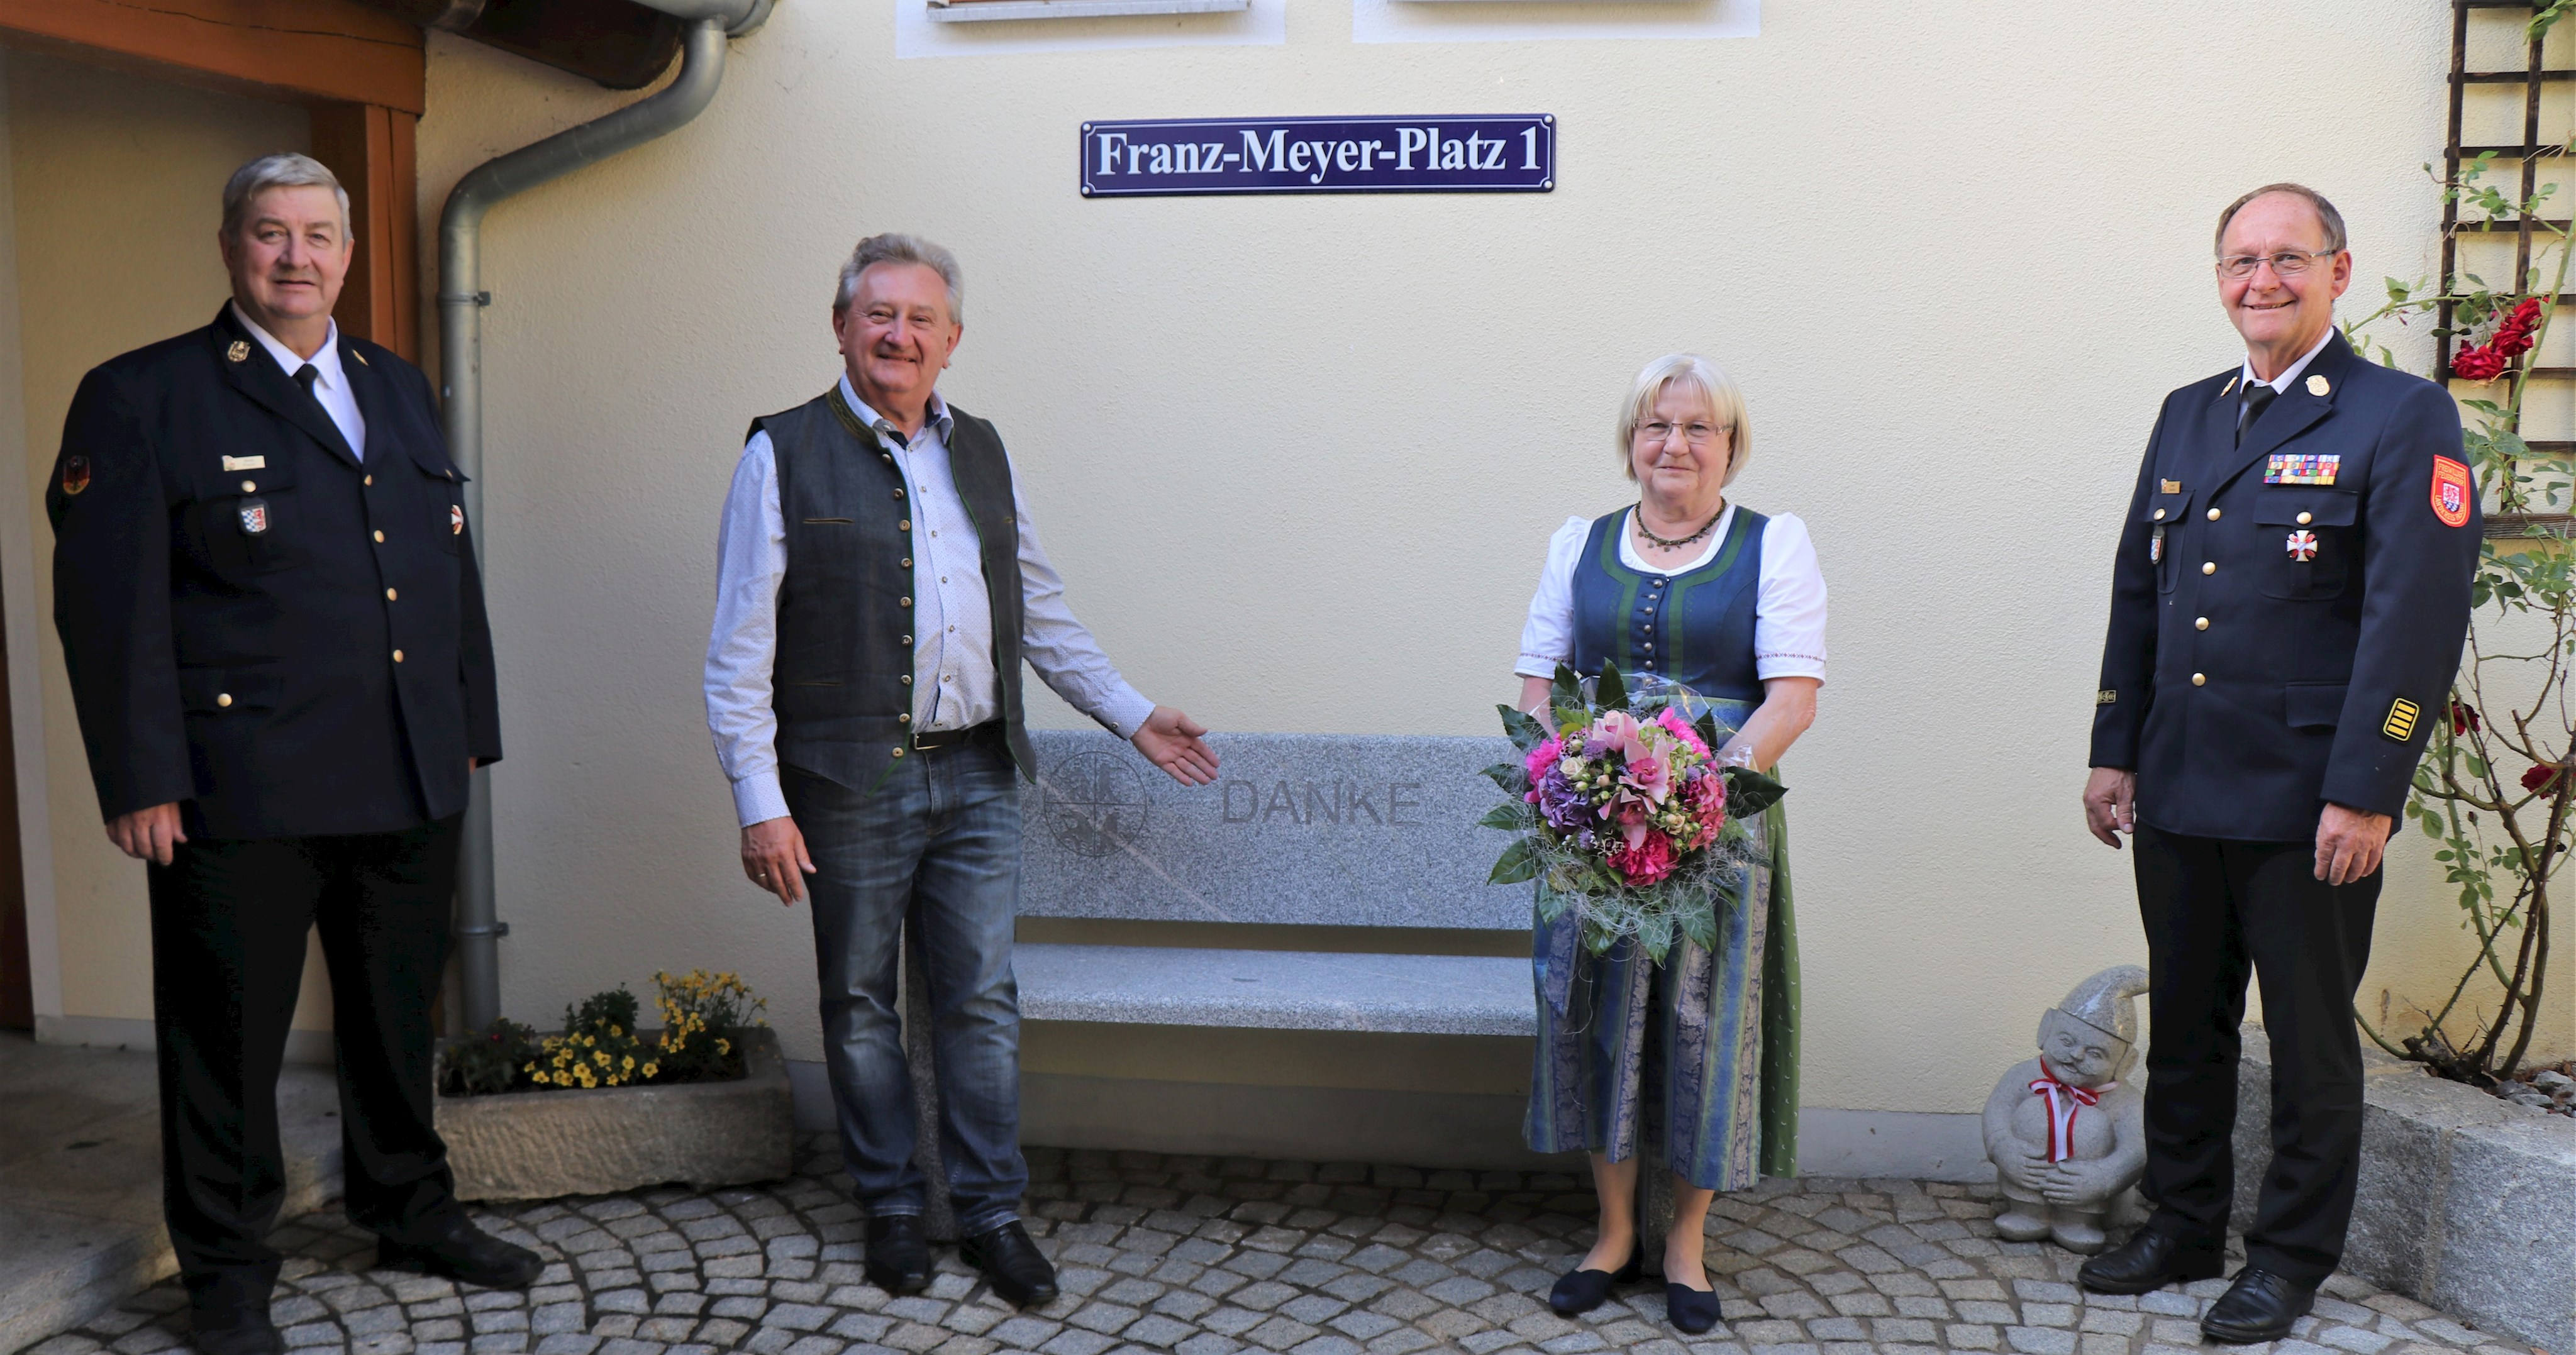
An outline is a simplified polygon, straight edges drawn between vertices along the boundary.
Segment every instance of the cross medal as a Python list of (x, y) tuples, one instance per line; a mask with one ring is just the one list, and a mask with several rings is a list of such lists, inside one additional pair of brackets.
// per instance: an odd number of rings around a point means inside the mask
[(2287, 552), (2294, 561), (2304, 563), (2311, 561), (2317, 552), (2318, 544), (2315, 534), (2304, 529), (2288, 533)]

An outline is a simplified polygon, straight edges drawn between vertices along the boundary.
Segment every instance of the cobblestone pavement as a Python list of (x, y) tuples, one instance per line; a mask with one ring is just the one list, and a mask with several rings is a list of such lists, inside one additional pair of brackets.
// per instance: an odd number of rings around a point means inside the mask
[[(1636, 1286), (1580, 1321), (1550, 1315), (1543, 1296), (1590, 1230), (1592, 1196), (1574, 1177), (1032, 1149), (1031, 1229), (1059, 1263), (1064, 1296), (1046, 1309), (1015, 1313), (948, 1253), (929, 1294), (895, 1299), (861, 1277), (861, 1213), (846, 1196), (827, 1140), (805, 1143), (803, 1175), (775, 1186), (696, 1193), (676, 1188), (487, 1210), (485, 1225), (548, 1256), (549, 1268), (530, 1294), (460, 1290), (449, 1282), (365, 1271), (373, 1241), (336, 1214), (309, 1215), (280, 1230), (288, 1261), (274, 1316), (299, 1355), (342, 1350), (368, 1355), (653, 1355), (745, 1350), (767, 1355), (1571, 1355), (1616, 1349), (1644, 1355), (2158, 1355), (2199, 1344), (2195, 1318), (2224, 1287), (2212, 1281), (2138, 1298), (2088, 1297), (2071, 1284), (2077, 1258), (2047, 1246), (1996, 1241), (1988, 1188), (1895, 1180), (1780, 1179), (1717, 1202), (1708, 1256), (1729, 1321), (1686, 1346), (1664, 1322), (1660, 1286)], [(2338, 1276), (2297, 1334), (2261, 1355), (2530, 1355), (2526, 1346), (2482, 1335), (2423, 1306)], [(183, 1296), (168, 1282), (28, 1355), (149, 1354), (183, 1346)]]

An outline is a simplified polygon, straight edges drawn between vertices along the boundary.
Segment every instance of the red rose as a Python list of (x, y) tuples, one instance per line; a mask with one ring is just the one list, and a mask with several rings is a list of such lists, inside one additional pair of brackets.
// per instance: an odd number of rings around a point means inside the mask
[(2528, 792), (2543, 793), (2554, 784), (2563, 768), (2546, 764), (2540, 764), (2528, 769), (2520, 779), (2521, 784)]
[(2462, 349), (2453, 356), (2451, 363), (2452, 374), (2459, 378), (2476, 382), (2490, 381), (2503, 374), (2508, 364), (2503, 356), (2489, 348), (2472, 345)]
[(2481, 718), (2475, 709), (2454, 698), (2450, 705), (2450, 713), (2455, 735), (2464, 734), (2480, 730), (2482, 726)]

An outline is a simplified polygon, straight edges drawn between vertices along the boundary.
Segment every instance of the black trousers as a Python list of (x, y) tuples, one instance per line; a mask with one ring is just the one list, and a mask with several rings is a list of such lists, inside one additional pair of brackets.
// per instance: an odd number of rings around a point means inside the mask
[(2149, 951), (2151, 1028), (2145, 1118), (2148, 1158), (2142, 1192), (2155, 1211), (2148, 1226), (2185, 1241), (2223, 1241), (2234, 1194), (2233, 1132), (2237, 1113), (2239, 1038), (2249, 971), (2259, 979), (2272, 1058), (2272, 1155), (2246, 1242), (2249, 1264), (2307, 1286), (2319, 1285), (2339, 1264), (2355, 1197), (2363, 1122), (2362, 1067), (2352, 1001), (2367, 961), (2381, 873), (2338, 888), (2314, 879), (2314, 842), (2245, 842), (2168, 834), (2140, 823), (2134, 836), (2134, 870)]
[(458, 1209), (430, 1104), (435, 1042), (428, 1014), (446, 960), (461, 816), (390, 833), (251, 840), (196, 839), (177, 847), (171, 866), (149, 868), (166, 1219), (184, 1279), (200, 1303), (236, 1298), (264, 1303), (281, 1258), (263, 1241), (283, 1202), (285, 1183), (275, 1093), (312, 928), (318, 927), (332, 985), (348, 1214), (354, 1222), (402, 1241), (433, 1235)]

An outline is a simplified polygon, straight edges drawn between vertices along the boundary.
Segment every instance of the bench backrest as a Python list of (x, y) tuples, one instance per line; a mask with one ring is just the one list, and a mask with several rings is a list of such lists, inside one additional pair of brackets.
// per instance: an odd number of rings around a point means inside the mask
[(1526, 929), (1532, 916), (1530, 885), (1491, 886), (1485, 880), (1509, 838), (1476, 822), (1503, 797), (1481, 769), (1515, 755), (1504, 738), (1287, 734), (1218, 735), (1209, 740), (1223, 761), (1216, 785), (1184, 788), (1105, 731), (1034, 731), (1039, 783), (1024, 789), (1022, 914), (1037, 917), (1476, 929)]

